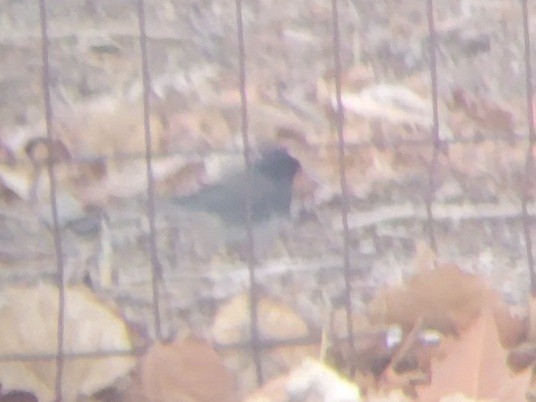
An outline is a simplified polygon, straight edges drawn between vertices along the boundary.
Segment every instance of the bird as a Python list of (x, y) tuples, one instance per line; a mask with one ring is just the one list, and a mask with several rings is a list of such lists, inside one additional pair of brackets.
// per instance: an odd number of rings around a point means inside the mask
[[(290, 220), (290, 210), (292, 198), (292, 189), (295, 176), (301, 169), (301, 163), (284, 148), (278, 147), (269, 149), (260, 154), (260, 158), (252, 162), (249, 179), (250, 185), (251, 224), (256, 248), (265, 249), (283, 228), (284, 224)], [(201, 188), (198, 192), (185, 196), (173, 197), (171, 202), (183, 211), (190, 219), (190, 227), (195, 227), (200, 221), (202, 226), (208, 224), (208, 237), (220, 237), (218, 244), (228, 248), (243, 247), (247, 239), (247, 208), (248, 174), (244, 168), (229, 173), (223, 177), (219, 181)], [(258, 243), (269, 242), (266, 246)]]
[[(285, 215), (289, 217), (292, 194), (292, 185), (294, 177), (301, 167), (299, 161), (290, 155), (285, 149), (277, 148), (268, 151), (257, 161), (253, 163), (251, 170), (251, 219), (253, 224), (268, 219), (274, 215)], [(195, 194), (175, 198), (175, 203), (186, 208), (208, 212), (216, 215), (225, 222), (231, 224), (245, 224), (246, 220), (247, 184), (247, 173), (244, 169), (229, 174), (218, 182), (203, 188)]]

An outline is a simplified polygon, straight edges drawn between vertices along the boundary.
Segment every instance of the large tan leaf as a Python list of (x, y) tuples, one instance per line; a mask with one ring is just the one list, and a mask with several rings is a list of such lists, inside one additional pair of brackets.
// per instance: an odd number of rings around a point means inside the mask
[(433, 360), (431, 368), (431, 382), (428, 386), (417, 387), (420, 402), (436, 402), (449, 395), (461, 394), (477, 400), (490, 399), (498, 401), (525, 402), (525, 395), (532, 374), (527, 370), (520, 374), (514, 375), (510, 370), (506, 362), (507, 353), (501, 345), (494, 316), (492, 310), (486, 309), (482, 313), (474, 325), (462, 334), (458, 339), (452, 338), (444, 341), (442, 348), (445, 358)]
[[(58, 312), (58, 288), (48, 284), (40, 284), (32, 287), (15, 287), (4, 289), (0, 297), (0, 354), (57, 354)], [(94, 353), (106, 351), (123, 351), (132, 348), (126, 324), (85, 288), (67, 288), (65, 296), (64, 350), (67, 353)], [(63, 401), (74, 401), (78, 395), (90, 395), (110, 385), (118, 378), (128, 373), (133, 366), (135, 359), (126, 356), (118, 357), (78, 359), (67, 359), (64, 364), (63, 376)], [(12, 361), (0, 362), (0, 381), (4, 392), (11, 390), (22, 390), (33, 392), (41, 402), (53, 401), (56, 375), (56, 364), (54, 360), (42, 360), (40, 361)]]

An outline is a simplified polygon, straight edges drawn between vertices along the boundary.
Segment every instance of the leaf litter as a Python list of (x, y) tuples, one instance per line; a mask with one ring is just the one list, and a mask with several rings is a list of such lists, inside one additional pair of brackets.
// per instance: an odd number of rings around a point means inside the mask
[[(436, 4), (440, 71), (439, 134), (445, 140), (481, 139), (479, 143), (450, 145), (448, 155), (440, 155), (435, 173), (438, 251), (438, 261), (426, 251), (417, 251), (417, 263), (410, 262), (428, 230), (423, 203), (430, 181), (432, 146), (403, 145), (428, 139), (431, 121), (425, 9), (421, 2), (366, 1), (341, 4), (341, 25), (347, 173), (352, 217), (359, 220), (350, 233), (351, 261), (358, 274), (351, 279), (356, 313), (350, 319), (357, 333), (355, 357), (348, 344), (340, 257), (341, 246), (339, 161), (334, 127), (334, 95), (331, 68), (331, 25), (329, 5), (301, 0), (278, 10), (265, 0), (246, 6), (245, 20), (250, 126), (254, 151), (274, 142), (288, 146), (301, 161), (309, 181), (302, 184), (296, 204), (296, 227), (283, 238), (285, 249), (261, 264), (263, 293), (260, 297), (262, 336), (273, 341), (289, 335), (311, 337), (306, 345), (280, 347), (263, 353), (270, 378), (280, 376), (274, 392), (263, 388), (257, 398), (284, 400), (418, 400), (427, 389), (435, 400), (522, 400), (534, 362), (533, 308), (525, 303), (528, 279), (522, 230), (514, 218), (523, 194), (533, 197), (533, 182), (524, 180), (526, 121), (519, 11), (507, 1)], [(87, 327), (108, 330), (128, 349), (125, 321), (150, 348), (126, 383), (145, 386), (137, 395), (164, 400), (214, 400), (247, 398), (256, 387), (249, 352), (212, 351), (212, 345), (180, 336), (192, 330), (221, 348), (228, 341), (248, 342), (249, 301), (245, 294), (245, 265), (216, 258), (194, 261), (176, 245), (176, 233), (159, 220), (157, 246), (163, 265), (163, 322), (174, 341), (169, 344), (155, 343), (144, 198), (147, 182), (135, 8), (124, 5), (50, 1), (55, 129), (58, 139), (52, 151), (60, 193), (59, 203), (68, 282), (90, 281), (93, 290), (71, 290), (89, 307), (79, 317)], [(240, 154), (240, 95), (237, 89), (235, 16), (232, 7), (173, 1), (147, 2), (152, 87), (150, 123), (153, 136), (154, 178), (159, 198), (194, 190), (222, 173), (211, 158)], [(3, 5), (0, 38), (4, 55), (0, 140), (0, 261), (3, 291), (13, 308), (46, 293), (44, 305), (53, 306), (58, 291), (46, 282), (55, 277), (53, 242), (50, 229), (48, 184), (45, 172), (47, 153), (32, 156), (30, 145), (44, 137), (40, 75), (32, 73), (41, 58), (30, 1)], [(17, 383), (2, 375), (2, 398), (11, 397), (10, 387), (28, 389), (44, 401), (52, 398), (52, 363), (21, 364)], [(107, 378), (92, 377), (102, 360), (80, 361), (87, 373), (67, 383), (67, 400), (99, 390), (127, 372), (130, 364), (107, 371)], [(30, 336), (45, 332), (43, 352), (54, 353), (54, 325), (40, 309), (24, 308), (32, 313)], [(25, 314), (11, 314), (2, 322), (7, 344), (24, 339), (15, 332)], [(449, 383), (451, 367), (473, 382), (463, 390)], [(87, 341), (82, 331), (69, 339), (69, 346), (83, 347)], [(117, 316), (104, 300), (118, 302), (122, 319)], [(232, 376), (240, 377), (239, 398), (234, 392)], [(503, 397), (501, 392), (517, 382), (511, 397)], [(30, 344), (18, 344), (17, 352), (31, 352)], [(39, 366), (49, 373), (41, 378), (34, 373)], [(221, 388), (208, 386), (218, 376)], [(222, 360), (233, 369), (232, 375), (222, 367)], [(358, 368), (352, 377), (347, 369)]]

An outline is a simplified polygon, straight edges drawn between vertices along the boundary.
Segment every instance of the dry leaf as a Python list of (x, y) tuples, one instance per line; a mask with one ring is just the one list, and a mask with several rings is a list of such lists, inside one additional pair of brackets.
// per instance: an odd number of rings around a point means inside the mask
[(434, 251), (429, 247), (427, 243), (421, 240), (416, 243), (416, 248), (415, 255), (413, 261), (412, 266), (414, 266), (417, 272), (423, 272), (434, 269), (435, 264), (436, 256)]
[(522, 371), (526, 369), (533, 364), (536, 360), (536, 345), (533, 343), (523, 343), (518, 345), (509, 351), (508, 360), (508, 364), (511, 369), (515, 371)]
[[(252, 101), (248, 110), (248, 115), (250, 120), (249, 125), (252, 132), (256, 132), (254, 140), (256, 145), (260, 145), (273, 142), (276, 139), (278, 131), (283, 128), (298, 133), (302, 131), (314, 131), (315, 127), (310, 124), (308, 120), (300, 118), (284, 107), (277, 103), (269, 103), (263, 100)], [(220, 102), (220, 106), (226, 119), (229, 123), (232, 132), (239, 132), (241, 123), (239, 118), (240, 102), (238, 97), (233, 101), (223, 98)]]
[[(536, 362), (536, 299), (532, 298), (529, 301), (529, 308), (527, 320), (524, 322), (520, 320), (520, 324), (517, 325), (520, 326), (524, 329), (518, 332), (522, 335), (514, 338), (515, 342), (511, 342), (509, 345), (514, 347), (510, 351), (508, 358), (508, 361), (513, 370), (523, 370), (532, 365)], [(512, 325), (509, 326), (511, 329)], [(524, 342), (519, 342), (524, 340)]]
[(464, 111), (468, 117), (472, 119), (481, 126), (491, 128), (494, 130), (509, 132), (515, 130), (515, 121), (514, 116), (505, 103), (501, 104), (497, 101), (491, 100), (465, 90), (461, 88), (455, 88), (452, 93), (454, 103)]
[[(56, 193), (56, 200), (57, 216), (59, 225), (62, 226), (77, 219), (82, 218), (85, 214), (84, 208), (79, 199), (69, 192), (59, 188)], [(39, 200), (38, 211), (39, 218), (50, 227), (53, 227), (54, 223), (52, 216), (52, 209), (50, 199), (48, 195)]]
[(4, 164), (0, 164), (0, 184), (15, 194), (21, 199), (29, 202), (31, 194), (32, 186), (34, 183), (34, 170), (29, 164), (12, 166)]
[(411, 278), (405, 286), (386, 290), (378, 295), (371, 303), (369, 307), (369, 315), (373, 322), (399, 323), (403, 328), (408, 329), (420, 318), (424, 319), (425, 325), (446, 332), (459, 331), (471, 324), (473, 320), (480, 312), (484, 306), (492, 306), (500, 302), (499, 295), (491, 291), (483, 279), (460, 270), (457, 266), (451, 264), (440, 266), (434, 270), (422, 271)]
[[(260, 339), (268, 341), (289, 340), (309, 336), (309, 331), (307, 325), (302, 318), (286, 305), (274, 301), (267, 298), (263, 298), (258, 301), (258, 326)], [(251, 337), (250, 328), (250, 320), (249, 297), (245, 295), (239, 295), (233, 299), (220, 309), (215, 319), (212, 331), (214, 340), (220, 344), (248, 343)], [(319, 356), (320, 345), (292, 345), (268, 349), (263, 355), (263, 366), (267, 378), (298, 364), (307, 356)], [(241, 374), (241, 380), (244, 384), (244, 388), (249, 389), (255, 385), (254, 373), (251, 356), (247, 351), (230, 351), (225, 353), (226, 360), (231, 367)]]
[(533, 374), (533, 377), (531, 381), (531, 383), (527, 392), (526, 393), (526, 400), (529, 402), (536, 400), (536, 380)]
[[(373, 118), (387, 121), (394, 124), (409, 124), (426, 128), (430, 127), (432, 123), (431, 120), (430, 103), (408, 88), (400, 85), (390, 85), (382, 84), (363, 89), (358, 94), (348, 93), (342, 93), (342, 102), (345, 109), (369, 119)], [(335, 104), (335, 99), (333, 96), (331, 100), (333, 107)]]
[(171, 402), (185, 401), (200, 402), (234, 402), (238, 400), (236, 385), (233, 376), (225, 366), (222, 359), (218, 355), (206, 342), (192, 337), (188, 337), (184, 339), (178, 339), (170, 344), (155, 343), (143, 357), (140, 363), (139, 372), (135, 379), (135, 387), (131, 395), (130, 401), (148, 401)]
[[(143, 117), (143, 106), (141, 101), (133, 101), (111, 96), (105, 96), (86, 103), (77, 105), (65, 110), (61, 110), (56, 114), (55, 129), (58, 136), (74, 156), (101, 156), (121, 154), (136, 154), (143, 155), (146, 149)], [(160, 151), (162, 147), (162, 140), (163, 124), (157, 116), (151, 114), (150, 119), (154, 153)]]
[[(33, 287), (15, 287), (4, 289), (0, 299), (0, 354), (57, 354), (58, 310), (58, 288), (47, 284), (40, 284)], [(65, 299), (64, 350), (70, 353), (92, 353), (130, 350), (132, 346), (126, 324), (108, 308), (98, 301), (94, 295), (84, 288), (66, 288)], [(65, 401), (74, 401), (78, 395), (90, 395), (110, 385), (118, 378), (127, 374), (134, 365), (134, 359), (127, 356), (116, 357), (77, 359), (65, 360), (63, 372), (63, 397)], [(56, 364), (54, 360), (13, 362), (0, 362), (0, 380), (3, 391), (22, 390), (34, 393), (41, 402), (51, 401), (55, 398), (54, 391), (56, 372)]]
[[(132, 160), (113, 169), (109, 169), (107, 176), (101, 180), (79, 189), (80, 196), (87, 203), (103, 203), (111, 197), (120, 198), (126, 198), (134, 196), (147, 191), (147, 164), (145, 160)], [(184, 157), (180, 156), (172, 156), (174, 157), (161, 158), (153, 160), (152, 165), (153, 181), (158, 183), (168, 179), (174, 175), (180, 174), (181, 171), (189, 166)]]
[(493, 307), (495, 321), (496, 321), (501, 342), (504, 347), (513, 347), (520, 344), (526, 338), (527, 332), (527, 322), (519, 313), (515, 314), (515, 308), (508, 305), (499, 300)]
[(529, 315), (528, 319), (529, 325), (527, 335), (527, 340), (531, 342), (536, 343), (536, 298), (531, 298), (531, 299), (529, 303)]
[(346, 310), (342, 308), (335, 311), (332, 315), (329, 332), (333, 338), (330, 354), (332, 358), (336, 363), (337, 368), (348, 368), (353, 367), (359, 372), (359, 378), (362, 378), (363, 374), (370, 374), (379, 375), (389, 363), (400, 341), (397, 337), (402, 337), (401, 329), (397, 326), (375, 326), (371, 325), (367, 317), (357, 313), (353, 315), (352, 319), (354, 338), (353, 347), (355, 355), (351, 353), (350, 345), (347, 340), (348, 336)]
[(531, 375), (529, 370), (514, 376), (506, 363), (507, 352), (501, 346), (492, 310), (486, 309), (482, 313), (474, 325), (462, 334), (459, 339), (447, 339), (441, 346), (445, 356), (442, 360), (437, 359), (432, 361), (431, 385), (416, 388), (421, 402), (436, 402), (446, 395), (461, 393), (469, 397), (483, 399), (487, 398), (499, 401), (525, 401), (525, 393), (528, 387)]
[(200, 151), (208, 149), (223, 149), (231, 144), (233, 139), (233, 132), (231, 132), (226, 121), (218, 109), (203, 106), (205, 107), (199, 107), (171, 116), (169, 132), (175, 135), (170, 135), (168, 147), (172, 149), (179, 149), (185, 151)]
[[(285, 340), (302, 337), (306, 337), (309, 333), (307, 325), (300, 316), (295, 313), (292, 309), (285, 305), (266, 298), (263, 298), (258, 301), (258, 320), (259, 334), (262, 339), (271, 340)], [(215, 340), (219, 343), (224, 344), (229, 344), (241, 342), (248, 342), (250, 338), (250, 316), (249, 297), (245, 294), (237, 296), (220, 309), (215, 319), (212, 332)]]
[(278, 378), (270, 382), (246, 399), (247, 402), (289, 402), (293, 401), (314, 402), (357, 402), (362, 401), (361, 393), (357, 385), (342, 377), (329, 367), (318, 361), (308, 358), (300, 366), (294, 369), (287, 375)]
[(286, 390), (286, 386), (288, 379), (287, 375), (284, 375), (271, 380), (263, 385), (260, 389), (252, 393), (245, 401), (248, 402), (286, 402), (289, 398)]

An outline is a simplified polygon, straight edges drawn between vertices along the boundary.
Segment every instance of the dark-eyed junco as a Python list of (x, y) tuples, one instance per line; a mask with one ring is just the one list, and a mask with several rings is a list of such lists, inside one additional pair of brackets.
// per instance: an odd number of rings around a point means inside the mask
[[(244, 247), (247, 237), (247, 174), (244, 168), (226, 175), (218, 182), (203, 188), (195, 194), (174, 198), (171, 203), (178, 206), (190, 228), (208, 227), (206, 237), (213, 239), (211, 243), (217, 242), (219, 247)], [(265, 241), (272, 242), (281, 229), (281, 224), (289, 219), (292, 194), (292, 188), (294, 177), (301, 168), (299, 161), (282, 148), (275, 148), (264, 152), (258, 160), (254, 161), (251, 167), (250, 184), (251, 219), (256, 249), (266, 249)], [(184, 236), (188, 236), (191, 230), (186, 228)]]

